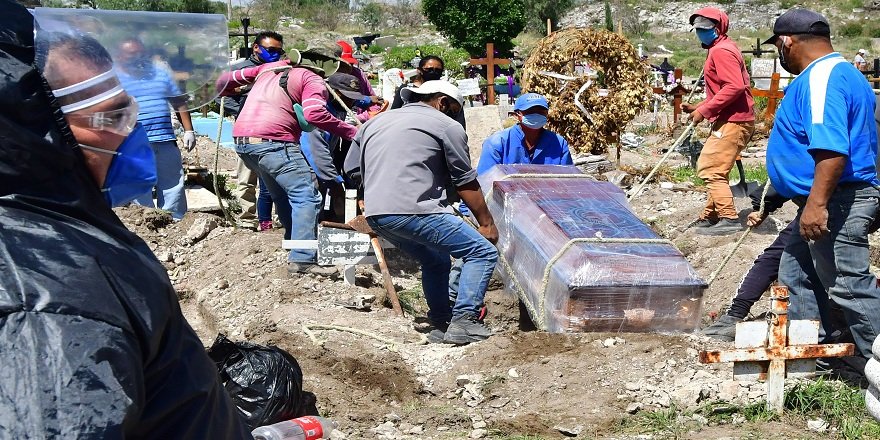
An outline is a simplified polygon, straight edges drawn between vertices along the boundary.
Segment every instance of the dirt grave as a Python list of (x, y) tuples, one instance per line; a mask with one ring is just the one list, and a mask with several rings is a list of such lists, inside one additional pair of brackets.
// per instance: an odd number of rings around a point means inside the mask
[[(220, 216), (204, 213), (188, 213), (182, 221), (173, 223), (167, 213), (138, 207), (117, 208), (119, 217), (144, 239), (162, 262), (179, 293), (182, 311), (207, 347), (220, 331), (234, 339), (277, 345), (295, 356), (305, 371), (304, 388), (316, 395), (318, 411), (340, 424), (333, 438), (385, 439), (540, 438), (652, 438), (624, 428), (625, 421), (644, 411), (674, 407), (688, 409), (713, 400), (748, 403), (762, 400), (764, 384), (734, 383), (730, 365), (702, 365), (697, 362), (698, 350), (729, 347), (694, 334), (649, 334), (619, 333), (551, 334), (524, 329), (517, 300), (497, 289), (487, 293), (488, 324), (496, 333), (487, 341), (463, 347), (440, 344), (418, 344), (423, 336), (415, 330), (414, 318), (425, 314), (417, 270), (405, 256), (390, 256), (394, 282), (406, 302), (416, 310), (416, 316), (396, 317), (389, 308), (377, 303), (368, 312), (345, 308), (346, 300), (357, 295), (382, 295), (381, 277), (373, 266), (359, 266), (356, 286), (345, 285), (338, 277), (287, 277), (281, 229), (259, 232), (225, 226)], [(702, 190), (669, 190), (652, 183), (632, 204), (633, 211), (665, 237), (674, 241), (701, 276), (708, 278), (740, 236), (706, 237), (685, 229), (706, 203)], [(729, 303), (740, 281), (756, 257), (794, 216), (795, 207), (786, 205), (749, 237), (704, 295), (704, 323)], [(772, 423), (711, 424), (694, 421), (678, 438), (738, 437), (751, 435), (755, 438), (816, 438), (806, 427)], [(313, 330), (315, 341), (303, 330), (304, 325), (338, 325), (371, 333), (397, 342), (393, 344), (343, 331)], [(623, 163), (641, 167), (655, 163), (659, 155), (648, 149), (638, 152), (624, 151)], [(234, 169), (235, 161), (229, 150), (221, 150), (224, 170)], [(203, 164), (212, 147), (201, 139), (198, 150)], [(736, 199), (743, 219), (751, 209), (748, 199)], [(769, 301), (763, 300), (753, 309), (754, 316), (764, 312)]]

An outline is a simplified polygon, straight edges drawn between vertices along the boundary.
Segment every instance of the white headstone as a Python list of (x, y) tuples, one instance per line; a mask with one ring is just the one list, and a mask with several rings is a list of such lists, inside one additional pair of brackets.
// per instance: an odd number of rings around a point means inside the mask
[(773, 59), (753, 58), (751, 66), (751, 77), (754, 83), (756, 89), (765, 90), (769, 90), (772, 74), (776, 72), (780, 73), (780, 88), (786, 86), (792, 76), (789, 72), (785, 71), (777, 59)]

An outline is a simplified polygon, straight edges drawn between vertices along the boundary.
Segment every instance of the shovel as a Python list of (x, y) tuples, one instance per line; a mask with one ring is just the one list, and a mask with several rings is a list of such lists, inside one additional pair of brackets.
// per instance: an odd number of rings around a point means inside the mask
[(749, 194), (761, 185), (756, 181), (746, 182), (745, 172), (741, 157), (738, 156), (735, 162), (739, 175), (738, 181), (729, 181), (731, 191), (734, 197), (744, 198), (749, 196)]

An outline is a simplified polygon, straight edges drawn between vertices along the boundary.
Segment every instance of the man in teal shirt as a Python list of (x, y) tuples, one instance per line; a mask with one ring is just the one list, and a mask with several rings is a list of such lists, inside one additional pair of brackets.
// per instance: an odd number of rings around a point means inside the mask
[(515, 116), (519, 122), (515, 125), (492, 135), (484, 142), (480, 159), (477, 168), (478, 174), (482, 174), (497, 164), (532, 164), (555, 165), (573, 165), (567, 141), (557, 134), (544, 128), (547, 122), (547, 116), (549, 108), (546, 98), (542, 95), (535, 93), (528, 93), (520, 96), (515, 102), (514, 106)]

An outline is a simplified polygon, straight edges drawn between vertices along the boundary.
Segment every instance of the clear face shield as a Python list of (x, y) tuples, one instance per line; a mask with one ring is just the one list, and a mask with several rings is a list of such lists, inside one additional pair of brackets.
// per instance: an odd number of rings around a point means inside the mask
[[(111, 131), (133, 126), (132, 113), (136, 119), (137, 105), (122, 93), (135, 97), (145, 94), (166, 98), (173, 107), (179, 108), (185, 104), (187, 110), (195, 110), (212, 101), (217, 95), (216, 79), (228, 68), (228, 31), (225, 16), (218, 14), (203, 14), (71, 9), (36, 8), (34, 12), (38, 63), (40, 55), (47, 56), (47, 48), (63, 39), (60, 35), (90, 37), (105, 49), (110, 58), (109, 67), (100, 50), (89, 52), (88, 47), (78, 53), (66, 53), (67, 60), (60, 60), (73, 69), (86, 69), (81, 79), (72, 82), (68, 74), (63, 82), (50, 75), (46, 77), (66, 114), (73, 118), (79, 118), (93, 127), (109, 127)], [(115, 99), (120, 98), (107, 108), (97, 109), (99, 103)]]

